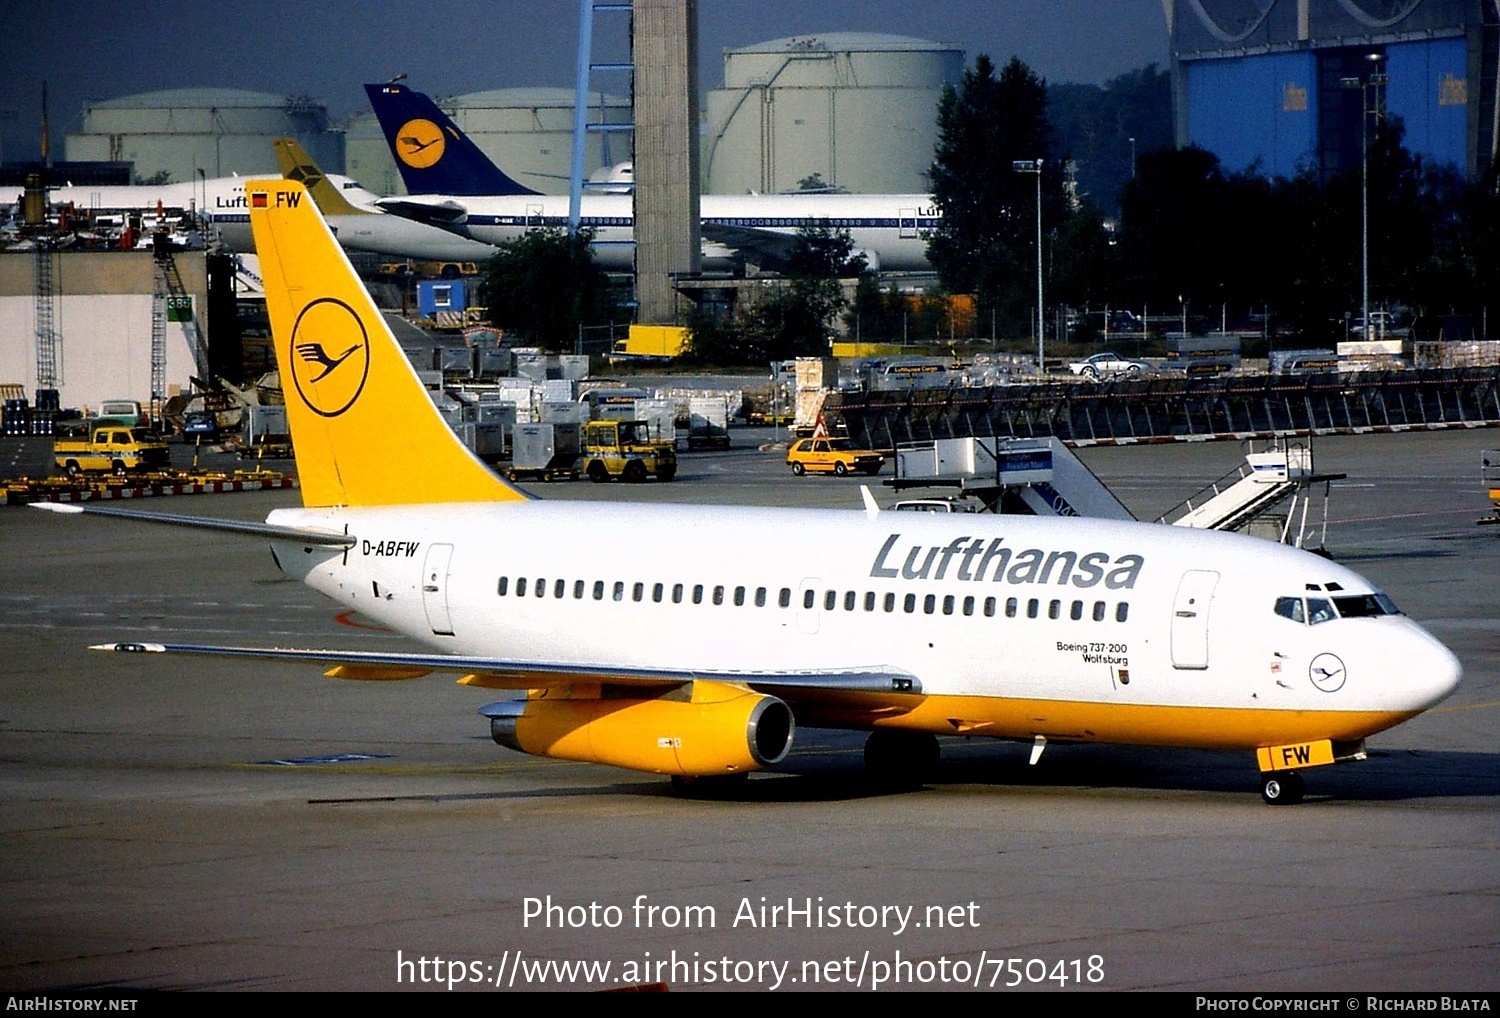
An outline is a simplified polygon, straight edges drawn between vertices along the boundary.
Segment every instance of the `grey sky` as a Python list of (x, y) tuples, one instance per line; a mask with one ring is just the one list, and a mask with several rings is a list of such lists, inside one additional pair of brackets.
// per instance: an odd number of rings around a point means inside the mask
[[(0, 153), (7, 161), (36, 157), (41, 81), (49, 81), (55, 157), (83, 103), (158, 89), (207, 86), (308, 94), (340, 118), (365, 106), (360, 84), (407, 72), (414, 88), (438, 95), (526, 85), (572, 86), (579, 4), (574, 0), (471, 0), (425, 5), (283, 2), (274, 5), (204, 0), (146, 0), (136, 3), (66, 0), (11, 6), (0, 34), (0, 58), (6, 70), (0, 89)], [(833, 31), (886, 32), (957, 44), (972, 58), (985, 51), (1000, 61), (1017, 54), (1048, 81), (1101, 82), (1135, 67), (1166, 61), (1167, 35), (1161, 0), (868, 0), (813, 3), (784, 0), (700, 0), (701, 86), (721, 84), (723, 49), (786, 36)], [(616, 16), (596, 15), (601, 36)]]

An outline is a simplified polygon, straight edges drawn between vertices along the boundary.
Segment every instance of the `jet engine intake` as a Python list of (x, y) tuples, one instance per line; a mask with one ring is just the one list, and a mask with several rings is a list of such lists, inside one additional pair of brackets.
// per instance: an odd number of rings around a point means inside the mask
[(794, 738), (795, 722), (790, 708), (780, 699), (723, 683), (694, 681), (690, 699), (656, 698), (536, 699), (495, 703), (480, 710), (491, 719), (491, 735), (498, 744), (526, 753), (576, 761), (598, 763), (663, 774), (698, 777), (746, 772), (777, 764), (786, 757)]

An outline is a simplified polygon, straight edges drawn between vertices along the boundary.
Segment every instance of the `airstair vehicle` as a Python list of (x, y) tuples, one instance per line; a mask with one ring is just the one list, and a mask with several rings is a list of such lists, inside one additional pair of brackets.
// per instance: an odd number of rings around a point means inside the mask
[(1478, 525), (1491, 525), (1500, 524), (1500, 450), (1484, 450), (1481, 455), (1481, 481), (1494, 507), (1491, 514), (1477, 520)]
[[(1200, 529), (1240, 530), (1300, 548), (1308, 546), (1316, 528), (1316, 547), (1322, 547), (1326, 535), (1328, 498), (1331, 481), (1343, 479), (1345, 474), (1319, 474), (1314, 471), (1312, 444), (1292, 443), (1277, 438), (1258, 450), (1254, 442), (1247, 443), (1247, 461), (1159, 517), (1157, 522)], [(1323, 485), (1321, 521), (1310, 528), (1308, 519), (1316, 485)]]
[[(884, 483), (898, 490), (941, 487), (958, 488), (958, 495), (945, 499), (924, 498), (898, 504), (895, 508), (931, 511), (956, 511), (975, 502), (991, 512), (1121, 519), (1135, 519), (1115, 495), (1057, 438), (989, 438), (949, 438), (899, 445), (896, 450), (896, 477)], [(1247, 442), (1246, 462), (1157, 518), (1159, 523), (1203, 529), (1239, 530), (1282, 543), (1321, 548), (1326, 535), (1330, 483), (1346, 475), (1315, 473), (1311, 445), (1277, 439), (1262, 447)], [(1318, 485), (1322, 485), (1321, 520), (1309, 521)]]
[(896, 478), (885, 483), (899, 490), (918, 487), (952, 487), (978, 500), (988, 511), (1053, 516), (1084, 516), (1096, 518), (1131, 520), (1135, 517), (1063, 443), (1055, 438), (987, 438), (939, 439), (931, 442), (903, 444), (896, 449)]

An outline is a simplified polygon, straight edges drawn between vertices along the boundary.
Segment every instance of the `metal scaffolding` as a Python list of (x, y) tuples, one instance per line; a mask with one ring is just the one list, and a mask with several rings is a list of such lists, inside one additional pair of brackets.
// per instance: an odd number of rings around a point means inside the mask
[(39, 389), (56, 389), (61, 381), (59, 350), (61, 338), (56, 331), (56, 300), (54, 275), (56, 252), (49, 237), (38, 235), (35, 239), (35, 316), (36, 384)]

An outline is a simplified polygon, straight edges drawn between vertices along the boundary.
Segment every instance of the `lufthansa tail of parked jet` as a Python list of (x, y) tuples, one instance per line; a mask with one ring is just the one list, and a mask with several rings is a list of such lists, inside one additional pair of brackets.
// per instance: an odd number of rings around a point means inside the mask
[(380, 214), (367, 209), (361, 209), (350, 203), (294, 138), (284, 137), (273, 140), (273, 147), (278, 165), (284, 178), (302, 183), (311, 195), (318, 209), (326, 216), (355, 216)]
[(460, 443), (438, 411), (303, 185), (294, 180), (248, 182), (246, 188), (293, 440), (305, 506), (368, 506), (524, 499)]
[(476, 146), (428, 96), (396, 83), (364, 85), (372, 106), (394, 155), (408, 193), (415, 195), (428, 194), (505, 196), (538, 194), (505, 174)]

